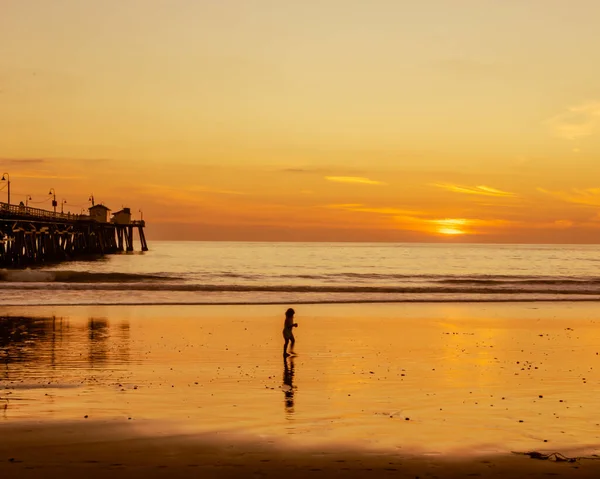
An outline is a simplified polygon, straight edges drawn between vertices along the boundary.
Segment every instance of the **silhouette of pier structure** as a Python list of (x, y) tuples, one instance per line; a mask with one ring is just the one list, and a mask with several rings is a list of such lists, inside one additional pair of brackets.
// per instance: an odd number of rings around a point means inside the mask
[(59, 213), (31, 207), (0, 202), (0, 267), (9, 268), (17, 268), (78, 259), (86, 257), (134, 251), (134, 230), (137, 229), (142, 251), (148, 250), (144, 232), (145, 220), (136, 221), (132, 220), (129, 208), (125, 208), (113, 214), (113, 218), (109, 222), (108, 215), (110, 209), (103, 205), (90, 206), (88, 215), (82, 214)]

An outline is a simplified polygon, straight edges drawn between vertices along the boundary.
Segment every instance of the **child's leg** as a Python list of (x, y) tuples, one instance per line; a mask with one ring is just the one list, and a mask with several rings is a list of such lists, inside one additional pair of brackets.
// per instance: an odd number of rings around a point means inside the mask
[(285, 338), (285, 341), (283, 349), (283, 354), (284, 356), (288, 353), (286, 352), (289, 341), (289, 339), (287, 338)]
[(291, 341), (290, 350), (293, 351), (295, 342), (295, 338), (292, 333), (290, 340)]

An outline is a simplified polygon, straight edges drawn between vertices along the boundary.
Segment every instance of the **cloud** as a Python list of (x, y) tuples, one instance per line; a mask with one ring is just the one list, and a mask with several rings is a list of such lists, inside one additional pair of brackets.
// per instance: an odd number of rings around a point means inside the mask
[(436, 218), (430, 213), (419, 211), (404, 210), (392, 207), (369, 207), (362, 204), (332, 204), (325, 207), (330, 208), (352, 212), (369, 213), (391, 217), (396, 226), (406, 230), (445, 235), (474, 234), (484, 234), (486, 229), (493, 228), (501, 228), (506, 226), (515, 224), (515, 222), (502, 219), (455, 218)]
[(329, 170), (325, 168), (309, 168), (293, 167), (289, 167), (291, 168), (286, 168), (280, 171), (287, 173), (312, 174), (326, 174), (330, 171)]
[(36, 165), (48, 162), (46, 159), (38, 158), (0, 158), (0, 160), (3, 164), (23, 166), (24, 165)]
[(507, 192), (483, 185), (479, 186), (472, 187), (448, 184), (431, 184), (433, 186), (444, 189), (453, 192), (467, 194), (488, 196), (499, 197), (516, 197), (517, 195), (511, 192)]
[(569, 108), (568, 110), (549, 119), (545, 122), (554, 130), (555, 135), (561, 138), (569, 140), (576, 140), (580, 138), (591, 136), (600, 132), (600, 102), (592, 102), (585, 104)]
[(444, 218), (446, 219), (442, 219), (426, 220), (428, 221), (435, 224), (442, 226), (452, 226), (454, 227), (459, 226), (463, 226), (467, 225), (472, 221), (462, 218), (458, 219)]
[(372, 213), (376, 214), (393, 216), (402, 215), (418, 215), (422, 214), (421, 212), (409, 210), (405, 210), (391, 207), (368, 207), (362, 204), (332, 204), (330, 205), (326, 205), (327, 208), (337, 209), (341, 209), (346, 211), (368, 213)]
[(549, 195), (557, 199), (570, 203), (587, 206), (600, 207), (600, 188), (577, 189), (573, 189), (569, 191), (552, 191), (539, 187), (536, 190), (541, 193)]
[(203, 186), (192, 187), (188, 188), (188, 191), (195, 192), (208, 193), (228, 195), (246, 195), (247, 193), (235, 190), (227, 190), (211, 188)]
[(324, 178), (329, 181), (335, 182), (348, 183), (362, 184), (375, 185), (385, 185), (386, 183), (380, 181), (374, 180), (368, 178), (360, 177), (338, 176), (328, 176)]
[(51, 174), (37, 173), (29, 174), (31, 173), (20, 173), (17, 178), (23, 179), (21, 178), (33, 179), (51, 179), (72, 180), (76, 180), (85, 179), (85, 176), (77, 176), (69, 175), (71, 176)]
[(12, 180), (23, 179), (42, 179), (65, 180), (80, 180), (89, 178), (90, 164), (96, 167), (99, 165), (108, 164), (114, 160), (103, 158), (16, 158), (9, 158), (5, 157), (0, 159), (4, 171), (8, 171)]
[(553, 224), (554, 227), (562, 229), (565, 228), (570, 228), (574, 226), (574, 222), (570, 220), (555, 220)]
[(105, 163), (115, 161), (117, 161), (109, 158), (82, 158), (70, 157), (28, 158), (14, 158), (0, 157), (0, 162), (24, 166), (32, 164), (35, 165), (45, 163), (45, 164), (70, 163), (78, 163), (84, 162)]
[(507, 220), (497, 219), (483, 220), (485, 219), (463, 218), (445, 218), (441, 219), (434, 219), (422, 220), (439, 226), (453, 227), (470, 226), (500, 226), (509, 224), (514, 223)]

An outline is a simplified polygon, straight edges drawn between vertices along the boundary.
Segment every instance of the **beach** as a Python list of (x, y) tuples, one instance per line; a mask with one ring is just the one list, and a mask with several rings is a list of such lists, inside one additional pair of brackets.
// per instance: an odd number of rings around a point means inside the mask
[[(297, 307), (296, 355), (283, 361), (281, 332), (285, 307), (280, 305), (3, 307), (2, 357), (4, 365), (0, 380), (0, 434), (9, 439), (0, 445), (0, 474), (4, 477), (36, 477), (41, 468), (50, 474), (81, 473), (92, 476), (145, 474), (181, 477), (199, 473), (233, 477), (255, 473), (263, 475), (361, 475), (367, 470), (403, 477), (460, 477), (466, 473), (499, 478), (510, 471), (527, 476), (596, 477), (600, 424), (596, 409), (596, 390), (599, 381), (600, 315), (594, 303), (505, 303), (362, 304), (307, 304)], [(572, 463), (533, 459), (520, 453), (533, 451), (580, 459)]]

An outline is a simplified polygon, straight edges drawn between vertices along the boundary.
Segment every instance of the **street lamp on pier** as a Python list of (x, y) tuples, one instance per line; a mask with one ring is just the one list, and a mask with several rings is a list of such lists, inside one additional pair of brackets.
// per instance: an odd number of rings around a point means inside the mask
[(29, 195), (26, 195), (25, 204), (25, 206), (28, 206), (28, 201), (31, 200), (32, 200), (32, 199), (31, 195), (27, 194)]
[(8, 173), (3, 173), (2, 179), (1, 180), (3, 181), (7, 181), (7, 194), (8, 192), (7, 198), (7, 202), (10, 206), (10, 178)]
[(52, 204), (54, 211), (55, 214), (56, 212), (57, 205), (55, 189), (54, 188), (50, 188), (49, 193), (49, 195), (53, 195), (53, 199)]
[(141, 216), (140, 218), (142, 222), (143, 220), (143, 211), (140, 209), (139, 211)]
[(61, 214), (65, 213), (64, 212), (64, 204), (68, 203), (67, 202), (64, 198), (61, 202)]

